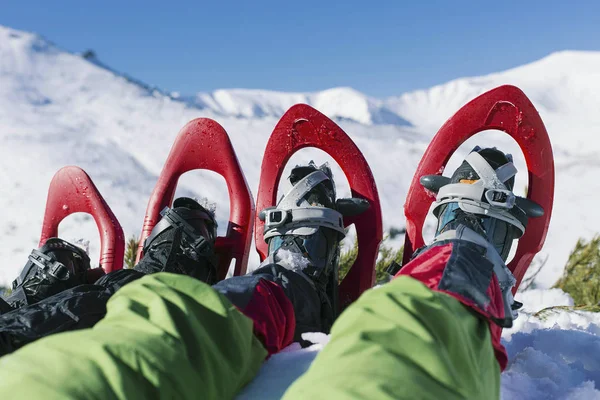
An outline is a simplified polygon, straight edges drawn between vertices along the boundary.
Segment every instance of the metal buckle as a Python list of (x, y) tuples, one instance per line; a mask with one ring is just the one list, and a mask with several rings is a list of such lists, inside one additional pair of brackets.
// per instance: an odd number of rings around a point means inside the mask
[(70, 279), (70, 272), (66, 266), (43, 253), (38, 250), (33, 250), (28, 259), (34, 264), (41, 270), (51, 276), (57, 279), (62, 281)]
[(507, 189), (487, 189), (484, 194), (486, 201), (491, 205), (497, 207), (508, 209), (512, 209), (516, 202), (516, 197), (513, 192)]
[(59, 280), (64, 281), (68, 280), (70, 276), (70, 273), (67, 267), (63, 264), (57, 261), (55, 261), (48, 269), (48, 274)]
[(265, 226), (270, 228), (269, 229), (278, 227), (282, 226), (287, 222), (288, 218), (288, 211), (279, 209), (266, 209), (265, 212)]

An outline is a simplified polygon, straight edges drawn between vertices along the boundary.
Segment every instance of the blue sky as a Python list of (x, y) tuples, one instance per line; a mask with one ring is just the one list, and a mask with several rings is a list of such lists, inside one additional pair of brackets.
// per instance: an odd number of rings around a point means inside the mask
[(315, 91), (337, 86), (350, 86), (371, 95), (380, 97), (400, 94), (406, 91), (429, 87), (458, 77), (478, 75), (503, 70), (539, 59), (552, 52), (567, 49), (600, 50), (600, 2), (596, 1), (454, 1), (353, 1), (335, 2), (304, 0), (300, 1), (112, 1), (66, 1), (0, 0), (0, 24), (19, 29), (37, 32), (69, 51), (94, 50), (105, 64), (143, 81), (165, 89), (189, 94), (221, 88), (256, 88), (289, 91)]

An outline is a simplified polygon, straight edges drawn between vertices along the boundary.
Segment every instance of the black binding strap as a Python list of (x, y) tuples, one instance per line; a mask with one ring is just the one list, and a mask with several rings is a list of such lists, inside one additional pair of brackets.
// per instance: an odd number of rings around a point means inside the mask
[(71, 273), (65, 265), (54, 258), (46, 254), (46, 252), (55, 251), (68, 251), (82, 259), (84, 263), (89, 265), (89, 257), (84, 250), (59, 238), (49, 238), (46, 242), (40, 249), (34, 249), (28, 257), (28, 261), (21, 273), (12, 283), (13, 291), (22, 284), (30, 274), (33, 268), (37, 267), (42, 273), (61, 281), (65, 281), (71, 279)]
[(28, 276), (32, 268), (36, 267), (40, 269), (43, 273), (55, 278), (56, 280), (65, 281), (69, 279), (71, 275), (69, 269), (63, 264), (51, 257), (41, 252), (40, 250), (34, 249), (29, 256), (29, 260), (26, 266), (18, 277), (13, 281), (12, 286), (13, 290), (23, 283)]
[(214, 225), (214, 221), (211, 215), (207, 212), (202, 210), (196, 209), (178, 208), (177, 212), (166, 206), (160, 213), (163, 218), (157, 223), (146, 240), (144, 242), (144, 252), (145, 252), (154, 239), (160, 234), (169, 229), (174, 228), (180, 228), (190, 242), (191, 243), (195, 242), (199, 233), (195, 231), (193, 227), (186, 221), (190, 219), (202, 219)]

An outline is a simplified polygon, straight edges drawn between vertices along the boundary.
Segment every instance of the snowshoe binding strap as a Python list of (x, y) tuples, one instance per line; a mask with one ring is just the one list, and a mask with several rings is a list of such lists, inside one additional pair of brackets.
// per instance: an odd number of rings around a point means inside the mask
[(12, 289), (15, 290), (26, 280), (33, 268), (38, 268), (43, 274), (47, 274), (55, 279), (62, 281), (68, 280), (71, 276), (71, 274), (66, 266), (49, 256), (36, 249), (34, 249), (28, 258), (29, 261), (26, 267), (12, 284)]
[[(481, 186), (492, 189), (507, 189), (505, 182), (516, 175), (517, 170), (512, 161), (510, 161), (494, 170), (488, 161), (477, 151), (481, 149), (477, 146), (465, 159), (477, 174), (479, 176), (479, 180), (472, 185)], [(507, 155), (509, 160), (513, 158), (509, 155)]]
[[(173, 208), (165, 207), (161, 212), (162, 218), (154, 228), (144, 244), (144, 254), (148, 253), (154, 245), (158, 245), (162, 242), (155, 242), (159, 235), (171, 229), (175, 229), (181, 232), (181, 248), (185, 257), (195, 262), (207, 261), (210, 269), (216, 269), (217, 261), (214, 249), (214, 242), (216, 235), (216, 223), (212, 215), (194, 201), (190, 199), (195, 205), (195, 209), (180, 206), (182, 202), (181, 199), (177, 199), (174, 204), (180, 207)], [(205, 237), (196, 230), (188, 221), (196, 219), (204, 220), (209, 232), (208, 237)]]
[(313, 233), (320, 227), (330, 228), (338, 232), (343, 239), (345, 232), (342, 214), (335, 210), (324, 207), (311, 206), (304, 208), (297, 208), (289, 210), (276, 208), (267, 209), (261, 212), (261, 220), (265, 221), (264, 230), (264, 238), (266, 240), (274, 236), (294, 234), (299, 235), (309, 235)]
[(315, 170), (296, 182), (292, 188), (279, 203), (277, 207), (284, 209), (291, 209), (304, 206), (311, 206), (305, 198), (308, 193), (321, 183), (325, 181), (330, 181), (330, 177), (321, 170)]
[[(467, 212), (492, 217), (507, 222), (519, 230), (521, 236), (524, 233), (528, 217), (542, 215), (544, 210), (529, 200), (515, 196), (510, 187), (506, 183), (517, 174), (517, 170), (511, 160), (500, 166), (495, 170), (479, 152), (480, 148), (476, 147), (465, 159), (479, 178), (475, 181), (452, 183), (449, 178), (432, 175), (421, 177), (420, 182), (427, 189), (437, 194), (433, 212), (437, 216), (442, 205), (455, 202), (459, 204), (460, 208)], [(513, 158), (508, 155), (509, 161)]]
[[(525, 212), (528, 218), (536, 218), (544, 216), (544, 209), (539, 205), (530, 199), (519, 196), (515, 196), (515, 205)], [(420, 184), (427, 190), (435, 194), (437, 194), (440, 188), (451, 183), (451, 179), (448, 177), (440, 175), (425, 175), (420, 178)]]
[(289, 235), (300, 235), (305, 236), (313, 234), (321, 227), (333, 229), (339, 233), (341, 238), (345, 236), (345, 231), (343, 221), (343, 215), (337, 210), (317, 204), (310, 204), (306, 196), (319, 185), (332, 180), (322, 169), (316, 169), (297, 181), (275, 208), (269, 208), (262, 211), (259, 216), (264, 223), (264, 239), (266, 240), (274, 236)]
[(73, 256), (82, 259), (84, 267), (82, 269), (84, 270), (89, 268), (89, 256), (82, 249), (67, 242), (59, 238), (51, 238), (39, 249), (34, 249), (29, 256), (27, 264), (18, 277), (12, 283), (12, 289), (14, 290), (23, 284), (31, 274), (36, 267), (42, 275), (47, 275), (59, 281), (68, 281), (73, 275), (85, 271), (70, 271), (69, 268), (55, 258), (46, 254), (46, 252), (57, 251), (64, 251), (71, 252)]
[(212, 215), (199, 205), (200, 208), (192, 209), (185, 207), (176, 207), (176, 210), (166, 207), (160, 212), (162, 219), (155, 225), (150, 234), (146, 239), (144, 243), (144, 252), (146, 252), (156, 237), (167, 230), (174, 228), (181, 228), (183, 233), (188, 241), (195, 242), (200, 235), (187, 220), (200, 219), (205, 221), (209, 232), (209, 237), (204, 240), (213, 242), (216, 236), (216, 223)]

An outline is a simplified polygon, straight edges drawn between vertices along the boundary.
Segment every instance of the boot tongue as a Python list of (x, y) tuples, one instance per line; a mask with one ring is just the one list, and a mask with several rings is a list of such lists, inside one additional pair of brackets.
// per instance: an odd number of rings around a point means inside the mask
[(311, 205), (316, 206), (320, 206), (335, 209), (336, 192), (333, 183), (331, 170), (325, 163), (318, 168), (312, 160), (308, 165), (294, 167), (291, 172), (289, 178), (290, 183), (294, 186), (299, 181), (308, 175), (318, 170), (322, 171), (329, 179), (325, 180), (317, 185), (304, 196), (305, 200)]
[[(467, 161), (463, 161), (463, 162), (452, 175), (451, 179), (451, 183), (473, 183), (481, 178), (478, 175), (472, 167)], [(495, 171), (497, 168), (510, 162), (509, 158), (502, 152), (494, 148), (484, 148), (486, 149), (476, 150), (487, 162)], [(513, 190), (514, 184), (514, 177), (513, 177), (504, 182), (504, 184), (509, 190)]]

